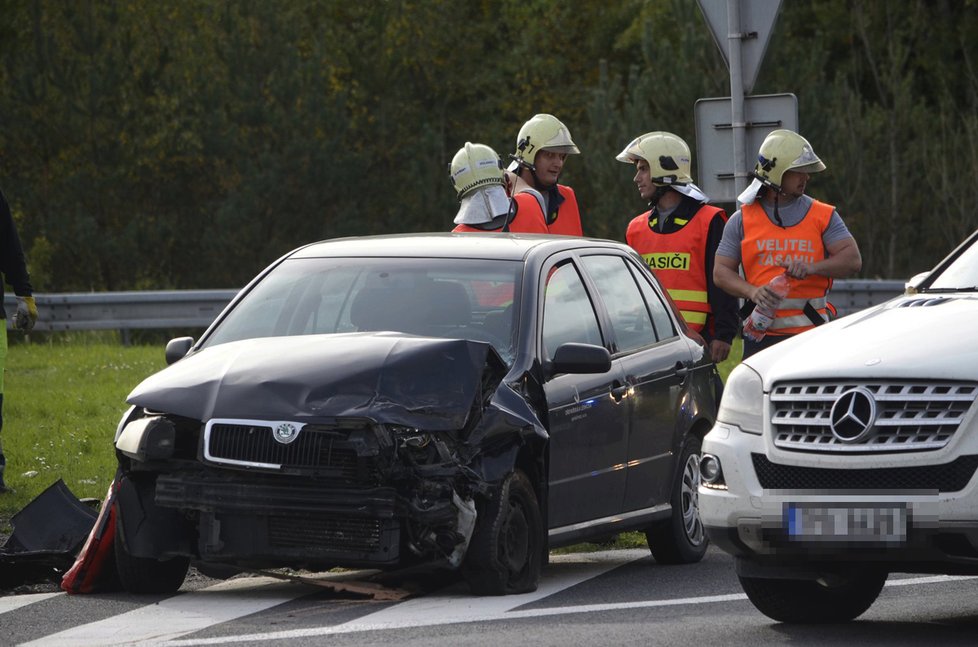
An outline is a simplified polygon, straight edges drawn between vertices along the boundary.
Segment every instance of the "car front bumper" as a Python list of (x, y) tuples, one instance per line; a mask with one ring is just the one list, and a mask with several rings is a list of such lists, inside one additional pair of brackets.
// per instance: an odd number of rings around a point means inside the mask
[[(719, 422), (704, 439), (703, 453), (716, 456), (722, 468), (722, 486), (702, 485), (699, 489), (699, 512), (710, 539), (725, 551), (758, 564), (808, 564), (824, 562), (873, 562), (889, 569), (910, 572), (978, 573), (978, 480), (975, 476), (978, 457), (958, 457), (946, 454), (887, 456), (830, 456), (823, 454), (773, 451), (762, 435), (745, 433), (737, 427)], [(872, 537), (793, 535), (788, 517), (799, 505), (834, 510), (882, 508), (904, 510), (905, 528), (900, 535)]]

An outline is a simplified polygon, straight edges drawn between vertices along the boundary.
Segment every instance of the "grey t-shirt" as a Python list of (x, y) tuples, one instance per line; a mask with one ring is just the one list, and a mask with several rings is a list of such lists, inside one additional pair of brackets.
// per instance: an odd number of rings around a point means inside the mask
[[(724, 228), (722, 237), (716, 253), (719, 255), (736, 259), (739, 264), (742, 260), (740, 247), (744, 237), (742, 212), (738, 209), (728, 220)], [(783, 201), (778, 204), (779, 214), (784, 227), (790, 227), (798, 224), (808, 212), (814, 200), (805, 194), (798, 198), (789, 202)], [(834, 209), (828, 225), (822, 236), (823, 244), (827, 246), (835, 242), (853, 237), (835, 209)], [(774, 210), (773, 206), (760, 202), (772, 224), (778, 224), (773, 216)]]

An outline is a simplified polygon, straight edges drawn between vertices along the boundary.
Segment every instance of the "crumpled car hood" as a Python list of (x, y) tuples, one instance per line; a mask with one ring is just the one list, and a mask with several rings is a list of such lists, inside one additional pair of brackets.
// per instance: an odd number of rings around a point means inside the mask
[(127, 402), (148, 409), (204, 421), (214, 418), (297, 420), (363, 416), (384, 423), (420, 427), (433, 431), (462, 429), (476, 400), (486, 397), (499, 385), (507, 368), (491, 345), (482, 342), (405, 336), (394, 333), (353, 333), (251, 339), (200, 350), (146, 379), (130, 393)]
[(878, 306), (847, 316), (782, 342), (745, 360), (763, 376), (765, 391), (774, 383), (783, 380), (853, 377), (908, 379), (978, 379), (978, 339), (974, 331), (978, 315), (978, 295), (921, 295), (898, 297)]

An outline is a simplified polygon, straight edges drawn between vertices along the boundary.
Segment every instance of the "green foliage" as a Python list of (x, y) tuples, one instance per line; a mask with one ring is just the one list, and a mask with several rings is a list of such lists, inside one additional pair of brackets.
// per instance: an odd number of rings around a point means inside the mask
[[(455, 202), (445, 168), (464, 141), (487, 142), (506, 158), (521, 124), (535, 112), (553, 112), (569, 126), (583, 153), (568, 160), (563, 180), (578, 191), (586, 234), (621, 240), (627, 220), (644, 209), (631, 180), (634, 171), (613, 158), (631, 138), (651, 130), (673, 130), (695, 147), (693, 105), (698, 98), (728, 96), (728, 73), (695, 1), (498, 0), (349, 3), (338, 0), (161, 2), (0, 0), (0, 184), (12, 203), (38, 292), (238, 287), (285, 251), (316, 239), (363, 234), (450, 229)], [(810, 183), (813, 195), (836, 204), (863, 248), (865, 277), (901, 278), (928, 268), (978, 223), (974, 208), (978, 185), (965, 179), (978, 173), (978, 15), (972, 1), (815, 0), (783, 3), (754, 94), (793, 92), (798, 98), (801, 127), (829, 168)]]

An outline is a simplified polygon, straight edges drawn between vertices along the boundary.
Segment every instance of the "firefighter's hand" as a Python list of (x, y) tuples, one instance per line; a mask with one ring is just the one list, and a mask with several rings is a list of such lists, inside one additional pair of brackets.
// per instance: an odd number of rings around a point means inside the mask
[(720, 340), (715, 339), (710, 342), (710, 352), (711, 358), (714, 363), (720, 363), (728, 358), (731, 347), (731, 345)]
[(26, 332), (32, 330), (38, 317), (38, 314), (34, 298), (30, 296), (25, 297), (17, 296), (17, 309), (13, 317), (13, 323), (15, 328)]
[(811, 272), (811, 266), (807, 263), (793, 259), (781, 262), (781, 266), (784, 267), (787, 274), (790, 278), (801, 280), (806, 278)]
[(772, 309), (776, 309), (781, 301), (777, 295), (765, 285), (755, 286), (751, 292), (750, 299), (754, 304)]

